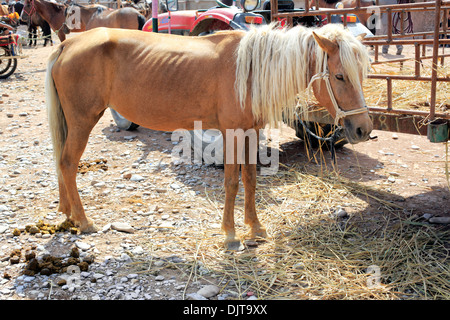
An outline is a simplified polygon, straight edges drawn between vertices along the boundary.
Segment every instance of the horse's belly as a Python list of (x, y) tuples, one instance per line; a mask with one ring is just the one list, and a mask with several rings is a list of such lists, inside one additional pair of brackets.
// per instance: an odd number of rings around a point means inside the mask
[(127, 119), (144, 127), (155, 130), (172, 131), (179, 129), (193, 130), (196, 122), (200, 122), (204, 129), (211, 128), (218, 128), (216, 107), (215, 102), (193, 103), (188, 100), (183, 101), (180, 97), (154, 97), (151, 99), (141, 98), (143, 99), (132, 99), (128, 96), (133, 101), (114, 103), (110, 103), (109, 105)]

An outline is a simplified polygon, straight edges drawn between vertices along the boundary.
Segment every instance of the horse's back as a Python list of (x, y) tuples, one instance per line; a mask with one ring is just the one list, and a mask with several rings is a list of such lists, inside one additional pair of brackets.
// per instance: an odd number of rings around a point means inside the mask
[[(77, 92), (89, 90), (96, 99), (115, 107), (117, 111), (129, 119), (144, 126), (159, 129), (158, 123), (167, 123), (165, 117), (176, 117), (184, 113), (184, 122), (178, 122), (175, 128), (191, 126), (195, 119), (205, 119), (212, 122), (216, 121), (215, 108), (225, 99), (232, 104), (235, 75), (235, 50), (242, 34), (238, 32), (226, 32), (204, 37), (186, 37), (143, 32), (135, 30), (96, 28), (62, 42), (63, 50), (53, 69), (55, 84), (69, 88), (71, 99), (77, 99)], [(189, 104), (193, 106), (189, 114), (183, 111)], [(127, 109), (120, 109), (125, 105)]]
[(126, 29), (141, 30), (143, 26), (141, 20), (145, 18), (136, 9), (127, 7), (114, 10), (108, 8), (103, 6), (97, 6), (97, 12), (92, 15), (86, 26), (86, 30), (88, 30), (99, 27), (119, 28)]
[(228, 60), (233, 57), (235, 49), (243, 33), (232, 31), (219, 33), (215, 35), (203, 37), (187, 37), (155, 33), (150, 33), (136, 30), (109, 28), (100, 27), (85, 32), (68, 39), (61, 44), (67, 54), (75, 55), (81, 55), (83, 60), (90, 55), (101, 56), (110, 54), (113, 47), (116, 58), (121, 59), (126, 59), (122, 63), (127, 65), (127, 60), (136, 63), (149, 58), (147, 55), (150, 55), (153, 61), (159, 57), (168, 56), (176, 57), (182, 59), (184, 57), (194, 60), (196, 59), (203, 63), (207, 64), (209, 60), (216, 62), (219, 55)]

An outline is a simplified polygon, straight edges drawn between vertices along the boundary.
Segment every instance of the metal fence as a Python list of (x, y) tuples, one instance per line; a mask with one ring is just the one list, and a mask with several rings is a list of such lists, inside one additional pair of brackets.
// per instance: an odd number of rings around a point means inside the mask
[[(315, 10), (310, 10), (307, 5), (304, 12), (278, 12), (278, 0), (271, 0), (271, 16), (273, 21), (285, 19), (288, 25), (293, 25), (293, 17), (318, 16), (327, 16), (329, 22), (332, 15), (343, 15), (343, 23), (346, 24), (348, 14), (367, 13), (385, 13), (387, 17), (387, 34), (367, 38), (363, 43), (374, 47), (375, 52), (374, 65), (386, 62), (403, 62), (411, 59), (405, 58), (383, 61), (379, 61), (379, 47), (385, 45), (413, 45), (415, 49), (415, 69), (413, 75), (370, 74), (368, 78), (386, 80), (387, 100), (387, 108), (375, 107), (368, 107), (376, 129), (417, 134), (427, 134), (427, 124), (437, 118), (443, 119), (449, 123), (450, 114), (436, 112), (436, 90), (437, 82), (443, 81), (450, 82), (450, 72), (443, 76), (438, 76), (437, 69), (439, 61), (444, 65), (444, 58), (450, 56), (450, 54), (444, 54), (444, 45), (450, 45), (450, 40), (446, 36), (450, 31), (447, 24), (449, 19), (450, 1), (444, 0), (388, 5), (375, 5), (367, 7), (361, 7), (361, 0), (356, 0), (356, 8), (338, 9), (319, 8), (319, 1), (315, 0)], [(431, 82), (430, 102), (429, 111), (409, 110), (397, 109), (393, 107), (392, 98), (392, 84), (393, 80), (406, 81), (424, 81)], [(409, 12), (418, 12), (416, 11), (430, 12), (434, 17), (433, 30), (428, 32), (409, 32), (403, 23), (405, 15)], [(430, 77), (421, 74), (422, 60), (432, 59), (432, 69)], [(392, 14), (400, 14), (402, 22), (398, 34), (393, 32)], [(328, 117), (323, 112), (319, 112), (311, 118), (325, 122), (333, 122), (324, 119)], [(432, 53), (429, 57), (425, 55), (425, 46), (432, 46)], [(440, 44), (443, 52), (439, 54)]]

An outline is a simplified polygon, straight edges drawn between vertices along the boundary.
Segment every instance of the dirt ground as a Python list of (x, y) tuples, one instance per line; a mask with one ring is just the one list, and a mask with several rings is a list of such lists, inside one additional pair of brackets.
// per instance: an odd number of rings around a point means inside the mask
[[(8, 80), (0, 80), (0, 223), (0, 270), (0, 299), (95, 299), (111, 298), (120, 299), (182, 299), (211, 282), (224, 289), (225, 278), (199, 278), (195, 282), (190, 274), (175, 268), (163, 268), (168, 258), (192, 261), (193, 257), (202, 254), (198, 244), (207, 237), (216, 251), (220, 251), (223, 238), (220, 228), (223, 193), (223, 170), (212, 166), (176, 165), (171, 162), (170, 152), (173, 147), (169, 133), (153, 131), (143, 128), (130, 132), (117, 130), (110, 113), (106, 112), (93, 131), (82, 161), (87, 172), (78, 176), (78, 187), (87, 213), (102, 231), (92, 235), (71, 235), (68, 231), (61, 235), (37, 236), (25, 232), (25, 226), (40, 219), (55, 224), (64, 220), (57, 210), (58, 192), (45, 106), (44, 81), (47, 55), (54, 49), (40, 44), (35, 48), (24, 48), (24, 53), (30, 57), (19, 61), (17, 70)], [(403, 210), (406, 214), (421, 217), (426, 221), (433, 217), (450, 217), (450, 203), (449, 180), (445, 165), (447, 156), (445, 143), (429, 143), (426, 137), (378, 131), (371, 133), (378, 138), (355, 145), (347, 145), (337, 151), (337, 170), (340, 176), (359, 185), (376, 191), (377, 196)], [(26, 262), (11, 265), (10, 254), (15, 248), (25, 252), (29, 247), (56, 255), (66, 254), (77, 242), (81, 251), (94, 254), (97, 265), (90, 277), (96, 278), (98, 289), (104, 277), (128, 277), (129, 291), (117, 287), (100, 292), (92, 285), (84, 292), (80, 289), (72, 291), (56, 286), (46, 287), (44, 278), (23, 276)], [(309, 161), (303, 142), (294, 136), (293, 129), (287, 128), (283, 133), (280, 150), (282, 168), (300, 166), (311, 168), (311, 172), (333, 171), (329, 153), (325, 152), (318, 162)], [(360, 200), (366, 203), (365, 214), (368, 218), (383, 209), (369, 198), (360, 195)], [(132, 227), (132, 232), (112, 230), (110, 223), (123, 222)], [(151, 269), (149, 259), (160, 266), (156, 275), (144, 272)], [(112, 256), (121, 267), (104, 269)], [(249, 290), (236, 291), (238, 298), (253, 296)], [(231, 290), (221, 292), (223, 299), (234, 297)], [(239, 231), (245, 230), (240, 214), (237, 218)], [(149, 278), (136, 283), (135, 274)], [(242, 209), (242, 193), (238, 197), (238, 210)], [(132, 264), (120, 265), (121, 261), (130, 262), (124, 254), (132, 258)], [(16, 228), (21, 231), (21, 235), (11, 235)], [(352, 200), (341, 198), (343, 205)], [(266, 298), (260, 291), (257, 298)], [(351, 204), (346, 211), (353, 213)], [(148, 262), (138, 262), (139, 258)], [(108, 296), (113, 291), (116, 296)], [(133, 181), (134, 174), (138, 181)]]

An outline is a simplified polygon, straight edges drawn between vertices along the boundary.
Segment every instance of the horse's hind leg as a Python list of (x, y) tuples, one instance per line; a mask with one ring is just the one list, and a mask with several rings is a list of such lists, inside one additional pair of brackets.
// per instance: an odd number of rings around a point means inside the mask
[(71, 209), (70, 204), (68, 200), (66, 188), (64, 182), (62, 175), (58, 176), (59, 194), (59, 206), (58, 211), (64, 213), (66, 216), (68, 221), (71, 217)]
[(70, 121), (67, 119), (68, 133), (59, 164), (63, 185), (60, 184), (60, 197), (60, 209), (67, 210), (70, 206), (70, 219), (75, 225), (80, 227), (80, 231), (88, 233), (98, 231), (91, 220), (86, 217), (77, 188), (76, 179), (78, 168), (78, 164), (86, 146), (90, 132), (97, 122), (101, 115), (94, 119), (87, 116), (82, 117), (84, 121), (77, 121), (71, 125)]

